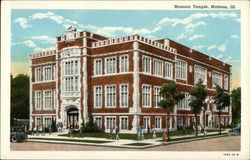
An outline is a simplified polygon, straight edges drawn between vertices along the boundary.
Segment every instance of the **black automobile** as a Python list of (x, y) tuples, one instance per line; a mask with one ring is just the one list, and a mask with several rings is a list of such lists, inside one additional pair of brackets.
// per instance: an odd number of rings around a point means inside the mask
[(241, 127), (239, 124), (238, 126), (229, 131), (228, 130), (228, 135), (240, 135), (241, 131)]
[(27, 141), (27, 134), (26, 136), (25, 131), (23, 127), (15, 126), (14, 126), (12, 127), (11, 128), (10, 141), (12, 142), (16, 142)]

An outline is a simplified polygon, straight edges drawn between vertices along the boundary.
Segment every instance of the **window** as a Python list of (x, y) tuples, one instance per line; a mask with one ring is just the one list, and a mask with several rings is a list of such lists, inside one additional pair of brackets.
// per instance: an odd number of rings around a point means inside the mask
[(106, 66), (105, 64), (106, 68), (105, 71), (106, 69), (106, 74), (109, 74), (116, 73), (116, 57), (111, 57), (113, 58), (106, 58)]
[(128, 55), (122, 55), (124, 56), (120, 56), (120, 72), (128, 72), (129, 64), (129, 62)]
[(159, 107), (159, 102), (161, 101), (160, 92), (160, 87), (154, 87), (154, 105), (155, 107)]
[(47, 81), (52, 80), (52, 67), (44, 67), (44, 80)]
[(224, 75), (224, 89), (227, 90), (228, 90), (228, 75)]
[(47, 129), (52, 123), (52, 122), (51, 118), (44, 118), (44, 124)]
[(187, 76), (186, 78), (187, 72), (187, 62), (179, 60), (177, 60), (176, 67), (176, 78), (179, 79), (186, 80)]
[(95, 105), (93, 106), (96, 108), (101, 108), (102, 106), (102, 87), (98, 86), (94, 87), (94, 92), (95, 96), (93, 97), (95, 97), (94, 102)]
[(35, 121), (36, 119), (35, 124), (35, 126), (38, 127), (40, 127), (42, 123), (41, 122), (41, 118), (36, 118)]
[(78, 91), (78, 77), (66, 77), (68, 78), (64, 78), (65, 84), (65, 91)]
[(41, 105), (42, 99), (41, 91), (36, 91), (35, 94), (35, 108), (37, 109), (41, 109)]
[(155, 120), (155, 128), (157, 129), (161, 129), (161, 117), (156, 117)]
[(98, 128), (102, 128), (102, 118), (100, 117), (95, 117), (94, 122), (95, 124)]
[(53, 77), (54, 75), (53, 79), (56, 79), (57, 77), (57, 72), (56, 65), (54, 65), (53, 68)]
[(218, 112), (217, 107), (218, 106), (214, 103), (213, 102), (212, 107), (213, 111)]
[(147, 73), (149, 73), (150, 75), (151, 71), (151, 61), (150, 57), (143, 56), (142, 59), (142, 72)]
[(202, 80), (204, 85), (208, 84), (207, 83), (207, 78), (206, 74), (207, 76), (207, 72), (206, 68), (196, 65), (195, 65), (194, 69), (194, 73), (195, 83), (197, 83), (200, 78)]
[(172, 75), (173, 71), (172, 63), (167, 63), (166, 61), (165, 66), (165, 77), (168, 78), (172, 79)]
[(121, 85), (120, 88), (120, 107), (128, 107), (128, 85)]
[(106, 86), (106, 98), (105, 96), (106, 100), (106, 107), (115, 107), (116, 105), (116, 87), (114, 86)]
[(150, 99), (151, 95), (151, 86), (145, 85), (143, 85), (142, 90), (142, 103), (143, 107), (150, 107), (151, 105), (151, 97)]
[(178, 102), (180, 103), (177, 104), (177, 108), (180, 109), (190, 110), (190, 109), (189, 103), (190, 95), (186, 93), (185, 96), (185, 98)]
[(213, 85), (214, 88), (216, 85), (216, 84), (220, 86), (221, 88), (222, 86), (222, 74), (214, 71), (212, 75)]
[(40, 68), (36, 68), (35, 71), (35, 81), (42, 81), (42, 69)]
[(154, 75), (159, 76), (163, 76), (163, 70), (162, 61), (155, 59), (154, 62)]
[(52, 91), (44, 91), (44, 105), (45, 109), (52, 109)]
[(120, 120), (120, 129), (123, 130), (128, 130), (128, 117), (121, 117)]
[(66, 61), (68, 62), (64, 62), (64, 74), (67, 75), (71, 75), (78, 74), (78, 61)]
[(116, 125), (116, 118), (114, 117), (106, 117), (106, 129), (110, 129), (111, 128), (115, 129)]
[(102, 75), (102, 60), (100, 59), (98, 59), (94, 61), (94, 71), (95, 71), (94, 75)]
[(149, 127), (150, 129), (150, 117), (145, 117), (144, 116), (143, 121), (144, 128), (148, 129)]
[(183, 126), (183, 118), (177, 118), (177, 126)]

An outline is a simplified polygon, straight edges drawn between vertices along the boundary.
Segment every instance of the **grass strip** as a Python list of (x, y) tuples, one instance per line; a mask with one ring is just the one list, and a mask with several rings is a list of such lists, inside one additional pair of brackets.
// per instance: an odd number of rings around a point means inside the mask
[[(222, 134), (208, 135), (204, 136), (190, 137), (185, 137), (181, 138), (173, 139), (168, 140), (167, 142), (171, 142), (185, 140), (194, 139), (203, 138), (215, 136), (222, 135), (226, 134), (227, 133), (222, 133)], [(157, 141), (164, 142), (164, 140), (163, 140), (159, 140)]]
[(100, 143), (98, 144), (103, 143), (108, 143), (113, 141), (108, 141), (94, 140), (83, 140), (69, 139), (64, 139), (50, 138), (29, 138), (29, 139), (44, 140), (60, 141), (69, 142), (79, 142), (94, 143)]
[(144, 146), (151, 145), (151, 143), (131, 143), (129, 144), (125, 144), (125, 145), (138, 146)]

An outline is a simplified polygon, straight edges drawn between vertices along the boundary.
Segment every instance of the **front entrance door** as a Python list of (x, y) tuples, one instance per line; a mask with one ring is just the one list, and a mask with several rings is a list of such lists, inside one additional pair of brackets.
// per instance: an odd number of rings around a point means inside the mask
[(209, 115), (206, 114), (206, 127), (208, 127), (208, 119)]
[(78, 125), (79, 120), (79, 116), (78, 109), (76, 108), (70, 108), (67, 112), (67, 128), (71, 128), (78, 129), (79, 127), (79, 123)]

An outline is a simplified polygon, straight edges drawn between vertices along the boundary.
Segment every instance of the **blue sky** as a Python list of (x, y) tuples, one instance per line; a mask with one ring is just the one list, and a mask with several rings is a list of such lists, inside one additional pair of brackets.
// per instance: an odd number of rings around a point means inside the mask
[(233, 65), (233, 87), (240, 86), (240, 61), (241, 57), (240, 42), (240, 11), (236, 10), (185, 10), (99, 10), (17, 10), (12, 10), (11, 23), (11, 50), (12, 72), (15, 75), (19, 73), (28, 73), (29, 59), (28, 54), (44, 51), (55, 47), (55, 37), (64, 34), (67, 27), (71, 25), (75, 27), (79, 30), (88, 30), (109, 37), (119, 37), (127, 35), (138, 34), (152, 39), (169, 38), (227, 63)]

